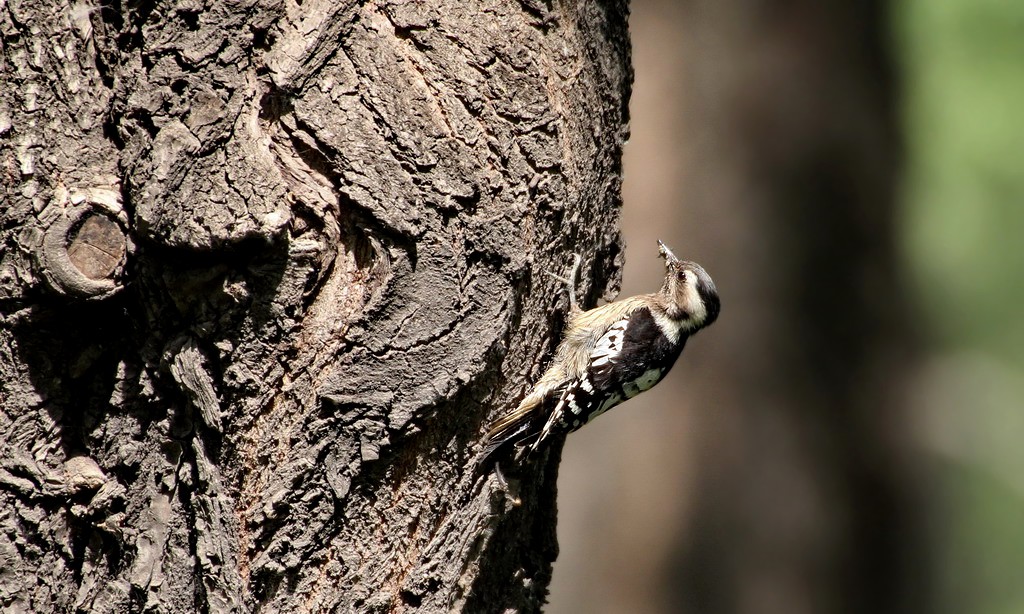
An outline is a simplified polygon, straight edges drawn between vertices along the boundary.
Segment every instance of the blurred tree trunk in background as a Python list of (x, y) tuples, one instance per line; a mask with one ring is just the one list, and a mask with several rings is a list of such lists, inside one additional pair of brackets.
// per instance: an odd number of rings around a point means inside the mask
[(512, 2), (198, 2), (175, 3), (8, 3), (1, 9), (0, 280), (0, 607), (6, 611), (303, 612), (537, 610), (544, 597), (554, 556), (555, 450), (518, 474), (523, 506), (512, 510), (492, 479), (474, 473), (473, 459), (483, 420), (513, 406), (558, 340), (565, 297), (544, 270), (562, 270), (574, 250), (587, 262), (584, 295), (592, 302), (615, 285), (619, 264), (620, 160), (631, 76), (625, 4)]
[(694, 0), (683, 4), (681, 36), (685, 46), (686, 120), (691, 160), (683, 201), (735, 219), (730, 245), (741, 244), (744, 260), (726, 268), (744, 279), (725, 282), (751, 290), (733, 300), (723, 291), (723, 322), (733, 308), (744, 325), (713, 331), (725, 335), (706, 371), (719, 373), (713, 386), (699, 386), (700, 412), (736, 412), (713, 420), (719, 425), (701, 445), (691, 524), (682, 537), (669, 583), (676, 596), (673, 611), (756, 614), (890, 613), (929, 611), (925, 579), (925, 511), (917, 462), (912, 452), (901, 388), (915, 364), (915, 347), (896, 247), (896, 191), (902, 157), (896, 102), (898, 92), (883, 2), (775, 2)]
[(627, 243), (624, 294), (651, 291), (661, 280), (652, 245), (657, 237), (670, 242), (679, 254), (701, 262), (715, 279), (724, 305), (720, 320), (689, 343), (679, 363), (663, 383), (569, 438), (560, 470), (560, 558), (555, 568), (551, 613), (827, 614), (929, 612), (927, 528), (931, 521), (917, 433), (909, 433), (910, 409), (901, 387), (913, 384), (920, 359), (896, 247), (899, 211), (895, 201), (902, 156), (897, 114), (898, 76), (893, 70), (885, 7), (878, 3), (804, 1), (772, 3), (731, 0), (633, 0), (631, 18), (636, 72), (631, 143), (626, 147), (623, 225)]

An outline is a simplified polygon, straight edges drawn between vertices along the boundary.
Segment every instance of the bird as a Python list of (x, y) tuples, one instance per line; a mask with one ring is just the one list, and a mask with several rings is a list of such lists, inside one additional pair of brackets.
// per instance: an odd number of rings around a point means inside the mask
[(580, 309), (575, 296), (575, 285), (581, 258), (576, 255), (568, 278), (550, 274), (568, 286), (570, 306), (566, 327), (551, 364), (516, 408), (490, 425), (483, 440), (481, 464), (502, 450), (527, 447), (527, 456), (556, 436), (573, 432), (612, 408), (650, 389), (664, 378), (676, 361), (690, 337), (715, 322), (720, 313), (720, 300), (713, 280), (699, 263), (678, 259), (660, 239), (659, 254), (665, 261), (665, 279), (660, 291), (630, 297), (588, 310)]

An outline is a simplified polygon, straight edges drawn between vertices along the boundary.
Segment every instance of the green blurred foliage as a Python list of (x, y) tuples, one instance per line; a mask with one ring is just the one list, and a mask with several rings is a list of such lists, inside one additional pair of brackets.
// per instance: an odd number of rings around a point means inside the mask
[(1024, 614), (1024, 61), (1024, 2), (1017, 0), (914, 0), (893, 4), (906, 88), (903, 104), (908, 157), (903, 214), (905, 246), (919, 309), (933, 338), (933, 357), (921, 384), (930, 389), (923, 395), (924, 445), (934, 452), (941, 490), (935, 537), (938, 612), (983, 614)]
[(1024, 414), (1019, 403), (1024, 397), (1024, 380), (1019, 369), (976, 351), (951, 353), (932, 358), (918, 405), (924, 410), (920, 440), (931, 453), (940, 491), (933, 517), (937, 604), (939, 613), (1018, 614), (1024, 611), (1024, 473), (1024, 446), (1020, 445), (1024, 427)]
[[(1021, 545), (1024, 541), (1024, 526), (1019, 513), (1024, 501), (1020, 493), (1007, 489), (1006, 483), (972, 465), (951, 464), (945, 468), (951, 485), (959, 495), (959, 521), (951, 524), (945, 556), (947, 565), (942, 574), (944, 582), (940, 592), (939, 611), (986, 614), (1020, 614), (1024, 605), (1024, 587), (1021, 583)], [(1002, 505), (1005, 501), (1013, 505)]]
[(994, 352), (1018, 364), (1024, 364), (1024, 247), (1024, 8), (1024, 2), (1009, 0), (912, 0), (896, 4), (906, 86), (904, 111), (908, 149), (905, 220), (910, 260), (919, 279), (919, 290), (925, 312), (944, 343), (959, 347), (970, 346)]

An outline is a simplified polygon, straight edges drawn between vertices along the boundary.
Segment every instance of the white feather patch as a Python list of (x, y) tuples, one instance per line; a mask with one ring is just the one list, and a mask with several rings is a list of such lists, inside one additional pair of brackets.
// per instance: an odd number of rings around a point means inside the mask
[(679, 342), (683, 325), (682, 321), (673, 320), (659, 310), (652, 309), (651, 314), (660, 330), (673, 345)]
[(695, 328), (704, 322), (707, 317), (707, 308), (697, 289), (697, 276), (688, 270), (685, 274), (686, 280), (684, 299), (684, 306), (691, 317), (685, 323), (686, 328), (690, 329)]
[(622, 350), (626, 328), (629, 322), (629, 317), (615, 322), (598, 341), (590, 355), (591, 361), (591, 367), (599, 367), (615, 362)]

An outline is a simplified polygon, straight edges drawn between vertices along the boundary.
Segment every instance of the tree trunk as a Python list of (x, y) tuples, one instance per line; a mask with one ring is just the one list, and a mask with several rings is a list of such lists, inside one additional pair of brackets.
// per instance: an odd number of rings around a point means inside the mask
[(0, 93), (0, 157), (4, 202), (0, 217), (0, 386), (0, 605), (7, 611), (305, 612), (536, 611), (544, 601), (553, 561), (557, 447), (509, 475), (524, 504), (514, 508), (494, 479), (473, 467), (485, 420), (512, 407), (540, 371), (557, 341), (567, 300), (544, 271), (562, 271), (574, 250), (584, 256), (583, 295), (591, 302), (615, 290), (620, 262), (620, 163), (631, 74), (624, 2), (303, 2), (184, 2), (174, 4), (19, 2), (0, 7), (3, 83)]
[[(688, 144), (702, 143), (699, 160), (715, 173), (689, 172), (684, 197), (698, 216), (720, 216), (720, 235), (745, 238), (721, 266), (737, 295), (736, 325), (715, 328), (720, 342), (709, 355), (708, 376), (698, 382), (694, 397), (703, 401), (706, 432), (696, 459), (702, 469), (686, 534), (679, 536), (674, 569), (665, 582), (675, 588), (674, 611), (774, 614), (929, 613), (927, 533), (929, 522), (923, 466), (915, 447), (906, 388), (920, 359), (898, 247), (897, 185), (903, 155), (897, 115), (898, 75), (894, 70), (885, 2), (822, 2), (798, 0), (772, 7), (753, 0), (688, 0), (681, 18), (689, 58), (702, 51), (718, 59), (683, 63), (691, 93), (685, 103), (702, 125), (687, 125)], [(729, 371), (729, 386), (723, 388), (713, 374)]]

